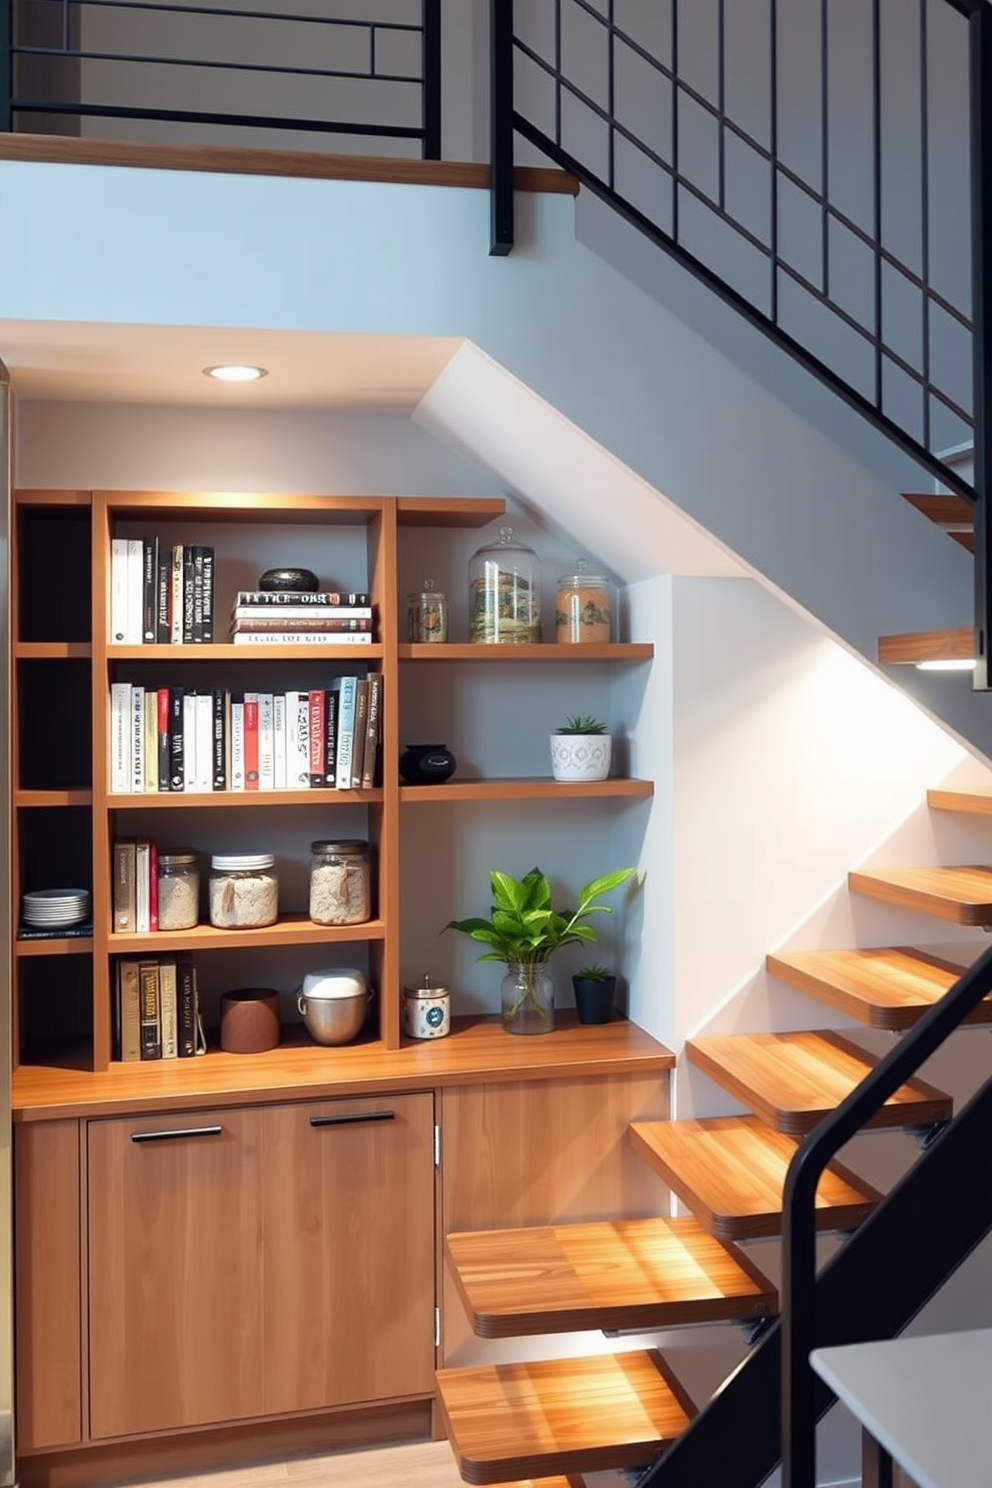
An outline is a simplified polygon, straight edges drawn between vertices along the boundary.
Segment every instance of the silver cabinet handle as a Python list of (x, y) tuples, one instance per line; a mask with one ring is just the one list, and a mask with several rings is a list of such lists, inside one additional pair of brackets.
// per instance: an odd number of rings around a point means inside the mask
[(135, 1132), (130, 1135), (133, 1143), (140, 1143), (172, 1140), (180, 1138), (217, 1136), (222, 1134), (224, 1128), (220, 1125), (214, 1125), (192, 1128), (156, 1130), (143, 1132)]
[(320, 1127), (390, 1120), (395, 1119), (395, 1112), (391, 1110), (380, 1110), (378, 1111), (342, 1114), (326, 1116), (311, 1116), (308, 1121), (312, 1127)]

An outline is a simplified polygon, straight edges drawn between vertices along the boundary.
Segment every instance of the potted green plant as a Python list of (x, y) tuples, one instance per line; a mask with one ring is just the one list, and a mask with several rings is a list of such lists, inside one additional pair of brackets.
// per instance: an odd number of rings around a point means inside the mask
[(586, 922), (592, 915), (612, 913), (610, 906), (597, 901), (629, 880), (637, 870), (631, 866), (594, 878), (580, 890), (576, 908), (554, 908), (550, 882), (540, 867), (533, 867), (520, 881), (499, 869), (490, 872), (492, 902), (488, 918), (474, 917), (450, 921), (444, 928), (456, 930), (488, 947), (476, 960), (503, 962), (508, 968), (501, 987), (501, 1009), (504, 1029), (516, 1033), (550, 1032), (554, 1023), (554, 988), (545, 966), (555, 952), (566, 945), (593, 943), (597, 938), (597, 930)]
[(577, 1011), (578, 1021), (584, 1024), (602, 1024), (610, 1021), (613, 1013), (617, 978), (615, 974), (598, 963), (591, 963), (578, 969), (573, 975), (572, 979)]
[(609, 774), (612, 751), (612, 737), (605, 723), (592, 715), (572, 715), (551, 734), (551, 761), (553, 778), (558, 782), (595, 781), (606, 779)]

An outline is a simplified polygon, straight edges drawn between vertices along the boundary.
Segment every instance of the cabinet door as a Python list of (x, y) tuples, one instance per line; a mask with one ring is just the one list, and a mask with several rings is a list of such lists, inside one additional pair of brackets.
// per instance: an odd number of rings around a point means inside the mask
[(430, 1393), (434, 1385), (434, 1214), (433, 1097), (426, 1093), (273, 1107), (266, 1111), (264, 1225), (267, 1265), (264, 1305), (266, 1412), (272, 1413)]
[(89, 1122), (88, 1129), (89, 1173), (90, 1431), (97, 1438), (242, 1418), (262, 1413), (264, 1249), (260, 1205), (260, 1158), (265, 1111), (261, 1108)]

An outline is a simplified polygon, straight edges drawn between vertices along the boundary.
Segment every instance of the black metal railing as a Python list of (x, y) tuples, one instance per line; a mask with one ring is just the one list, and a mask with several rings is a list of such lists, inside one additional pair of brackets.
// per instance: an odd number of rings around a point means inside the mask
[(8, 63), (0, 89), (0, 130), (77, 133), (87, 120), (103, 120), (101, 138), (114, 126), (105, 121), (126, 121), (124, 137), (135, 138), (134, 120), (158, 127), (139, 137), (248, 145), (288, 136), (333, 138), (351, 136), (418, 150), (423, 159), (441, 158), (440, 0), (378, 0), (378, 17), (363, 6), (332, 1), (294, 12), (258, 1), (237, 7), (158, 0), (8, 0), (4, 5)]

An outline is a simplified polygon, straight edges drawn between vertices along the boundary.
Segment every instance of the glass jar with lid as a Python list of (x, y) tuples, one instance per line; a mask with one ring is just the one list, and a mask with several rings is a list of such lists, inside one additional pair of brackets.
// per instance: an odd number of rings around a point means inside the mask
[(252, 928), (270, 925), (278, 919), (278, 880), (274, 870), (273, 854), (254, 854), (212, 855), (209, 883), (209, 909), (210, 923), (217, 928)]
[(171, 931), (192, 928), (199, 923), (199, 858), (196, 852), (162, 852), (158, 858), (158, 931)]
[(469, 567), (469, 639), (473, 642), (488, 644), (527, 644), (541, 641), (541, 565), (536, 553), (529, 547), (514, 539), (513, 527), (506, 525), (500, 527), (498, 541), (478, 548), (472, 556)]
[(310, 917), (315, 923), (325, 925), (347, 925), (365, 922), (371, 918), (371, 863), (369, 846), (366, 841), (354, 839), (314, 841), (311, 846), (310, 899)]
[(603, 573), (594, 573), (586, 560), (578, 559), (573, 573), (564, 575), (559, 579), (555, 604), (555, 640), (563, 644), (586, 644), (609, 643), (616, 639), (614, 618), (616, 607), (613, 581)]
[(408, 597), (408, 640), (415, 643), (445, 643), (448, 638), (448, 608), (446, 595), (435, 588), (434, 579), (425, 578), (422, 591), (411, 593)]

